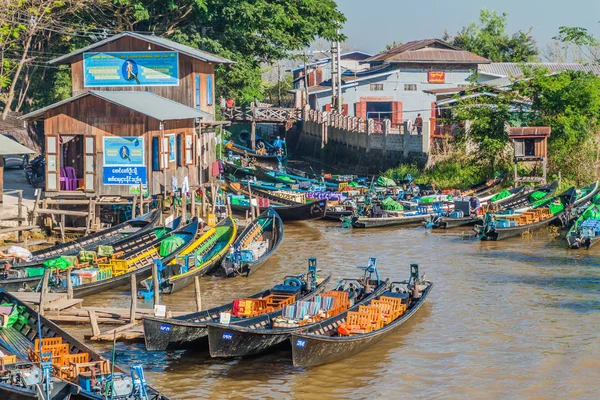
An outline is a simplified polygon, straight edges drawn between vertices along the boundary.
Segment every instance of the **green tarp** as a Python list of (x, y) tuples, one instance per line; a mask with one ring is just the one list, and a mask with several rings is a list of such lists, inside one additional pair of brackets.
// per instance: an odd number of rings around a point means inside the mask
[(48, 260), (43, 263), (44, 267), (49, 268), (57, 268), (57, 267), (61, 270), (67, 269), (68, 267), (72, 266), (72, 262), (64, 256), (60, 256), (60, 257), (54, 259)]
[(377, 186), (388, 187), (392, 187), (396, 186), (395, 180), (381, 176), (377, 179), (376, 184)]
[(402, 205), (395, 201), (391, 198), (388, 197), (383, 200), (381, 204), (383, 209), (389, 211), (400, 211), (404, 209)]
[(551, 214), (554, 215), (564, 210), (564, 206), (561, 202), (560, 204), (553, 203), (549, 205), (549, 209)]
[(595, 207), (588, 208), (583, 214), (583, 218), (584, 220), (589, 219), (596, 220), (600, 220), (600, 210), (599, 210), (594, 206)]
[(530, 194), (530, 200), (532, 201), (536, 201), (541, 199), (545, 197), (549, 193), (542, 191), (536, 191)]
[(112, 257), (112, 256), (114, 253), (114, 248), (111, 246), (101, 245), (99, 246), (98, 247), (98, 256), (101, 257)]
[(495, 202), (506, 198), (510, 196), (512, 194), (510, 190), (505, 190), (493, 196), (490, 200), (491, 202)]
[(178, 236), (172, 236), (163, 240), (160, 245), (159, 254), (161, 257), (165, 257), (172, 253), (184, 244), (185, 240)]
[(0, 329), (5, 328), (9, 328), (13, 326), (18, 319), (19, 313), (16, 306), (15, 308), (13, 303), (3, 303), (1, 304), (0, 305), (2, 307), (12, 307), (12, 309), (9, 315), (8, 316), (8, 323), (4, 326), (0, 325)]

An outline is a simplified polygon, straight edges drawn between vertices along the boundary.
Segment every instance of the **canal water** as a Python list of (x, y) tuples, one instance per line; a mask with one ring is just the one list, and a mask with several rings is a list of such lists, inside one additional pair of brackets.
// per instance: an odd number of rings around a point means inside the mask
[[(147, 381), (174, 399), (211, 398), (289, 399), (339, 398), (346, 399), (444, 398), (596, 398), (600, 380), (600, 266), (600, 249), (567, 251), (563, 243), (546, 232), (499, 242), (479, 242), (468, 238), (468, 231), (429, 232), (423, 228), (364, 230), (341, 229), (338, 223), (319, 222), (286, 224), (285, 239), (277, 254), (251, 277), (226, 280), (202, 277), (203, 307), (211, 307), (267, 288), (287, 275), (305, 272), (308, 257), (317, 257), (322, 274), (331, 274), (335, 280), (361, 274), (355, 266), (366, 265), (369, 257), (377, 257), (381, 276), (399, 280), (408, 279), (410, 263), (418, 263), (422, 272), (436, 284), (431, 295), (415, 316), (382, 342), (351, 358), (337, 363), (306, 369), (292, 367), (289, 354), (281, 352), (242, 359), (211, 359), (205, 349), (183, 351), (147, 352), (142, 344), (117, 345), (117, 363), (124, 365), (145, 363)], [(90, 297), (84, 304), (129, 307), (128, 287)], [(193, 286), (163, 300), (171, 311), (194, 310), (195, 304)], [(66, 329), (79, 336), (89, 333), (89, 326), (65, 325)], [(109, 357), (111, 346), (92, 342)]]

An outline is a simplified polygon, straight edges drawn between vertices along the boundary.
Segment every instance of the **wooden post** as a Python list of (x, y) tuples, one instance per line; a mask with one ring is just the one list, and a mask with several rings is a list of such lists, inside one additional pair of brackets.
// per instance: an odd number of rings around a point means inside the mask
[(158, 267), (156, 262), (153, 262), (152, 271), (153, 284), (154, 296), (154, 307), (155, 307), (160, 304), (159, 294), (160, 290), (159, 286), (158, 271)]
[(197, 275), (194, 278), (195, 295), (196, 299), (196, 311), (198, 312), (202, 311), (202, 307), (201, 292), (199, 278)]
[(66, 272), (67, 286), (67, 299), (73, 299), (73, 287), (72, 283), (71, 276), (72, 267), (69, 267)]
[(204, 218), (206, 215), (206, 187), (203, 187), (202, 190), (202, 205), (201, 216)]
[(64, 243), (65, 243), (65, 214), (61, 214), (60, 219), (60, 226), (61, 242)]
[(248, 180), (247, 184), (249, 197), (250, 205), (251, 217), (253, 221), (255, 218), (255, 211), (254, 207), (252, 203), (252, 194), (250, 182)]
[(36, 213), (40, 199), (41, 195), (41, 189), (37, 188), (35, 192), (36, 192), (36, 198), (35, 202), (33, 206), (31, 221), (31, 225), (34, 225), (36, 222), (37, 218), (37, 213)]
[(182, 215), (184, 219), (184, 221), (187, 220), (187, 194), (182, 191), (181, 196), (182, 211)]
[(100, 335), (100, 329), (99, 329), (97, 317), (94, 309), (88, 309), (88, 315), (90, 320), (90, 324), (92, 329), (92, 335), (95, 337)]
[(88, 235), (92, 224), (92, 217), (93, 219), (92, 210), (93, 206), (92, 203), (92, 199), (89, 199), (88, 208), (88, 216), (86, 219), (86, 228), (85, 235)]
[(249, 212), (247, 209), (245, 213), (245, 219), (247, 223), (248, 221), (249, 216)]
[(253, 120), (251, 123), (251, 149), (254, 150), (256, 149), (256, 122)]
[(144, 200), (143, 185), (141, 181), (139, 186), (140, 188), (140, 217), (142, 214), (143, 216), (145, 212), (144, 209)]
[(47, 292), (48, 283), (49, 281), (50, 269), (45, 269), (42, 281), (42, 285), (40, 294), (39, 307), (39, 311), (38, 309), (39, 314), (43, 316), (44, 315), (45, 299)]
[(197, 216), (196, 203), (196, 191), (195, 189), (191, 189), (191, 213), (192, 217), (196, 217)]
[(3, 176), (4, 170), (4, 158), (2, 157), (0, 157), (0, 204), (4, 203), (3, 202), (3, 198), (4, 180)]
[(132, 201), (131, 216), (132, 220), (134, 218), (136, 218), (136, 210), (137, 196), (133, 195)]
[[(22, 199), (22, 190), (18, 190), (18, 227), (22, 226), (23, 220), (22, 222), (23, 215), (22, 206), (23, 208)], [(23, 231), (19, 230), (17, 236), (18, 234), (18, 242), (22, 242), (22, 232)]]
[(227, 214), (230, 216), (232, 216), (231, 200), (229, 196), (226, 195), (225, 197), (227, 206)]
[(135, 323), (136, 314), (137, 298), (137, 290), (136, 275), (132, 273), (131, 280), (131, 296), (130, 317), (130, 322), (131, 324)]

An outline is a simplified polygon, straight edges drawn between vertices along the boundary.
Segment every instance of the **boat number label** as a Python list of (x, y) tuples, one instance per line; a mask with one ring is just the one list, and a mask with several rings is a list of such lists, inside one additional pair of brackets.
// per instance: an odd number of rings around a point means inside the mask
[(297, 339), (296, 346), (297, 347), (304, 348), (306, 344), (306, 340), (302, 339)]
[(222, 340), (224, 340), (231, 341), (233, 337), (233, 334), (232, 334), (228, 332), (224, 332), (222, 335)]
[(161, 324), (160, 329), (161, 332), (169, 333), (172, 327), (172, 326), (168, 324)]

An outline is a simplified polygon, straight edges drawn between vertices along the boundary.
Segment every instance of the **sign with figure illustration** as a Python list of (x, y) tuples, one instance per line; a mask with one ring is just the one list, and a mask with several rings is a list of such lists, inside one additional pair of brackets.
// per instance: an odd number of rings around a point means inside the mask
[(107, 185), (135, 185), (140, 183), (147, 184), (147, 172), (144, 159), (144, 137), (129, 137), (111, 136), (103, 138), (103, 154), (104, 158), (103, 169), (103, 183)]
[(84, 53), (83, 57), (84, 87), (143, 86), (179, 86), (178, 59), (178, 52), (154, 51), (152, 52), (130, 52)]

